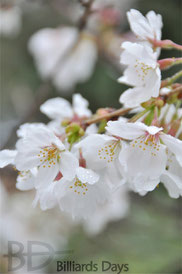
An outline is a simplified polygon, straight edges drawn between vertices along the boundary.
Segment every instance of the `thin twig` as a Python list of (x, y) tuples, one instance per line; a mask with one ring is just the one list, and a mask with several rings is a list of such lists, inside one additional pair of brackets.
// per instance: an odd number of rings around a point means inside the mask
[(87, 23), (88, 16), (89, 16), (91, 12), (91, 8), (94, 1), (95, 0), (90, 0), (90, 1), (85, 3), (82, 1), (80, 1), (83, 7), (84, 5), (85, 9), (85, 10), (81, 18), (80, 19), (78, 26), (78, 27), (80, 31), (84, 29)]
[(115, 117), (118, 117), (124, 115), (130, 111), (131, 110), (133, 109), (131, 108), (124, 109), (122, 108), (117, 110), (116, 110), (110, 113), (105, 114), (100, 116), (94, 117), (96, 118), (91, 118), (87, 120), (84, 122), (87, 126), (92, 124), (97, 123), (103, 120), (110, 120)]
[[(50, 89), (50, 82), (45, 82), (47, 83), (42, 83), (37, 92), (35, 98), (34, 102), (27, 113), (12, 130), (12, 134), (9, 137), (6, 142), (1, 149), (4, 149), (12, 145), (12, 141), (15, 137), (16, 139), (16, 132), (20, 125), (29, 121), (34, 114), (38, 111), (40, 106), (48, 96)], [(91, 12), (91, 7), (94, 0), (90, 0), (87, 4), (87, 6), (85, 3), (85, 11), (83, 15), (80, 19), (78, 26), (80, 32), (83, 30), (86, 25), (88, 17)], [(64, 59), (64, 57), (67, 57), (71, 51), (78, 41), (78, 38), (75, 42), (74, 46), (69, 49), (68, 50), (63, 57), (59, 60), (55, 66), (54, 72), (60, 64)]]

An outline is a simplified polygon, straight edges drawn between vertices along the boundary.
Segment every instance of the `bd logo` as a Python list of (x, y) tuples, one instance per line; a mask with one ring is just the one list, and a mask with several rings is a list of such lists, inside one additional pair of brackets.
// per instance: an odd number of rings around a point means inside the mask
[[(26, 265), (27, 265), (27, 271), (34, 271), (39, 270), (45, 267), (50, 264), (56, 255), (64, 255), (73, 253), (73, 250), (55, 251), (54, 249), (51, 245), (43, 242), (37, 241), (27, 241), (27, 247), (26, 251), (24, 246), (21, 242), (15, 241), (8, 241), (8, 254), (4, 255), (4, 257), (8, 257), (8, 272), (15, 271), (20, 269)], [(41, 263), (37, 264), (39, 265), (34, 265), (34, 258), (40, 258)], [(16, 265), (15, 262), (15, 257), (16, 259)], [(37, 250), (39, 251), (34, 251)]]

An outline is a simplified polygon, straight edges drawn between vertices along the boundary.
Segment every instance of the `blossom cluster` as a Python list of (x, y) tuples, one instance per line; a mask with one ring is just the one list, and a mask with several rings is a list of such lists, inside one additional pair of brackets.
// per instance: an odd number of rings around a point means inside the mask
[[(173, 86), (171, 82), (161, 81), (161, 72), (159, 58), (160, 48), (154, 46), (154, 42), (161, 40), (162, 17), (151, 10), (145, 17), (137, 10), (130, 10), (127, 15), (131, 29), (138, 38), (137, 43), (127, 42), (122, 43), (121, 64), (126, 66), (123, 76), (117, 81), (132, 86), (123, 93), (119, 100), (124, 106), (119, 114), (130, 112), (132, 118), (121, 117), (116, 110), (108, 109), (99, 109), (94, 116), (89, 108), (88, 101), (79, 94), (74, 94), (72, 105), (66, 100), (62, 98), (56, 98), (50, 99), (40, 106), (40, 110), (52, 120), (47, 124), (39, 123), (25, 124), (21, 125), (17, 132), (18, 139), (15, 150), (4, 150), (0, 152), (0, 167), (12, 164), (18, 172), (16, 187), (21, 190), (36, 189), (36, 194), (33, 204), (39, 203), (43, 211), (58, 205), (62, 211), (68, 212), (75, 218), (88, 218), (101, 206), (113, 202), (117, 194), (122, 192), (125, 187), (142, 195), (154, 190), (160, 183), (164, 184), (170, 196), (177, 199), (182, 193), (182, 126), (181, 121), (182, 113), (179, 89), (175, 90), (178, 85)], [(46, 66), (47, 72), (42, 71), (42, 75), (48, 73), (55, 59), (45, 59), (50, 64)], [(35, 40), (40, 38), (35, 36), (31, 42), (31, 49), (35, 44)], [(77, 34), (73, 28), (72, 33), (73, 42)], [(65, 39), (65, 44), (59, 44), (66, 49), (68, 45)], [(67, 31), (62, 29), (60, 33), (60, 38), (62, 32)], [(54, 34), (49, 29), (49, 35)], [(41, 35), (48, 35), (43, 31)], [(72, 76), (76, 75), (76, 70)]]

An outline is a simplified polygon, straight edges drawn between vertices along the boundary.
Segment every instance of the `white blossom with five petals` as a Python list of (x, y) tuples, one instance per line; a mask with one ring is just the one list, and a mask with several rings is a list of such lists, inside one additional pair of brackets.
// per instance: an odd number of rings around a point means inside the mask
[(110, 121), (106, 127), (109, 134), (113, 135), (113, 136), (122, 138), (130, 141), (128, 145), (121, 150), (119, 157), (120, 162), (123, 169), (123, 175), (125, 178), (131, 185), (135, 191), (139, 192), (152, 191), (160, 182), (160, 177), (165, 171), (167, 166), (168, 152), (169, 151), (174, 155), (176, 159), (180, 166), (182, 166), (182, 142), (176, 138), (166, 134), (161, 131), (164, 129), (153, 126), (147, 126), (141, 122), (131, 123), (124, 123), (117, 121), (112, 122)]

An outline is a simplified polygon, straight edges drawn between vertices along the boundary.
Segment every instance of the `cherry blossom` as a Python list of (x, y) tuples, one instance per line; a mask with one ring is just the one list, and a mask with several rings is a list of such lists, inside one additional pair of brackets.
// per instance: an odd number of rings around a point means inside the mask
[(28, 47), (30, 52), (33, 56), (38, 70), (40, 74), (43, 79), (50, 78), (58, 89), (58, 90), (67, 91), (71, 90), (78, 82), (83, 82), (87, 80), (91, 75), (97, 58), (97, 49), (94, 40), (90, 34), (82, 34), (80, 37), (78, 30), (73, 27), (65, 27), (67, 26), (55, 29), (48, 28), (40, 30), (31, 37), (29, 43)]
[(158, 65), (156, 61), (156, 55), (151, 48), (145, 45), (141, 45), (136, 43), (125, 42), (121, 45), (124, 50), (121, 56), (121, 63), (128, 66), (124, 72), (124, 75), (117, 80), (121, 83), (124, 83), (128, 85), (132, 85), (134, 87), (127, 90), (121, 95), (120, 99), (120, 103), (122, 103), (127, 107), (138, 107), (141, 103), (146, 101), (153, 97), (158, 97), (160, 88), (161, 80), (161, 73)]
[[(50, 181), (54, 180), (58, 173), (61, 172), (65, 177), (69, 179), (74, 177), (75, 172), (75, 168), (77, 164), (77, 159), (73, 155), (73, 154), (66, 150), (65, 146), (58, 137), (56, 137), (52, 131), (45, 127), (40, 126), (33, 129), (23, 138), (19, 140), (17, 148), (17, 154), (15, 158), (15, 165), (18, 170), (23, 171), (27, 171), (33, 168), (38, 167), (36, 179), (36, 185), (46, 184)], [(67, 166), (67, 162), (69, 162), (69, 167)]]
[(144, 41), (149, 39), (155, 39), (160, 40), (161, 38), (161, 30), (163, 25), (162, 20), (162, 18), (160, 14), (157, 14), (153, 11), (149, 11), (146, 15), (146, 17), (143, 16), (138, 10), (132, 9), (128, 12), (127, 11), (127, 16), (130, 26), (131, 29), (140, 40)]
[(134, 189), (139, 192), (144, 191), (152, 191), (160, 182), (160, 177), (164, 172), (166, 168), (167, 164), (167, 154), (169, 149), (175, 156), (180, 166), (182, 163), (182, 142), (176, 138), (166, 134), (161, 131), (164, 129), (153, 126), (147, 126), (141, 122), (131, 123), (124, 123), (117, 121), (114, 122), (108, 122), (107, 131), (114, 136), (122, 138), (130, 141), (128, 145), (123, 148), (120, 153), (119, 158), (121, 164), (124, 169), (123, 175), (130, 184), (132, 184)]

